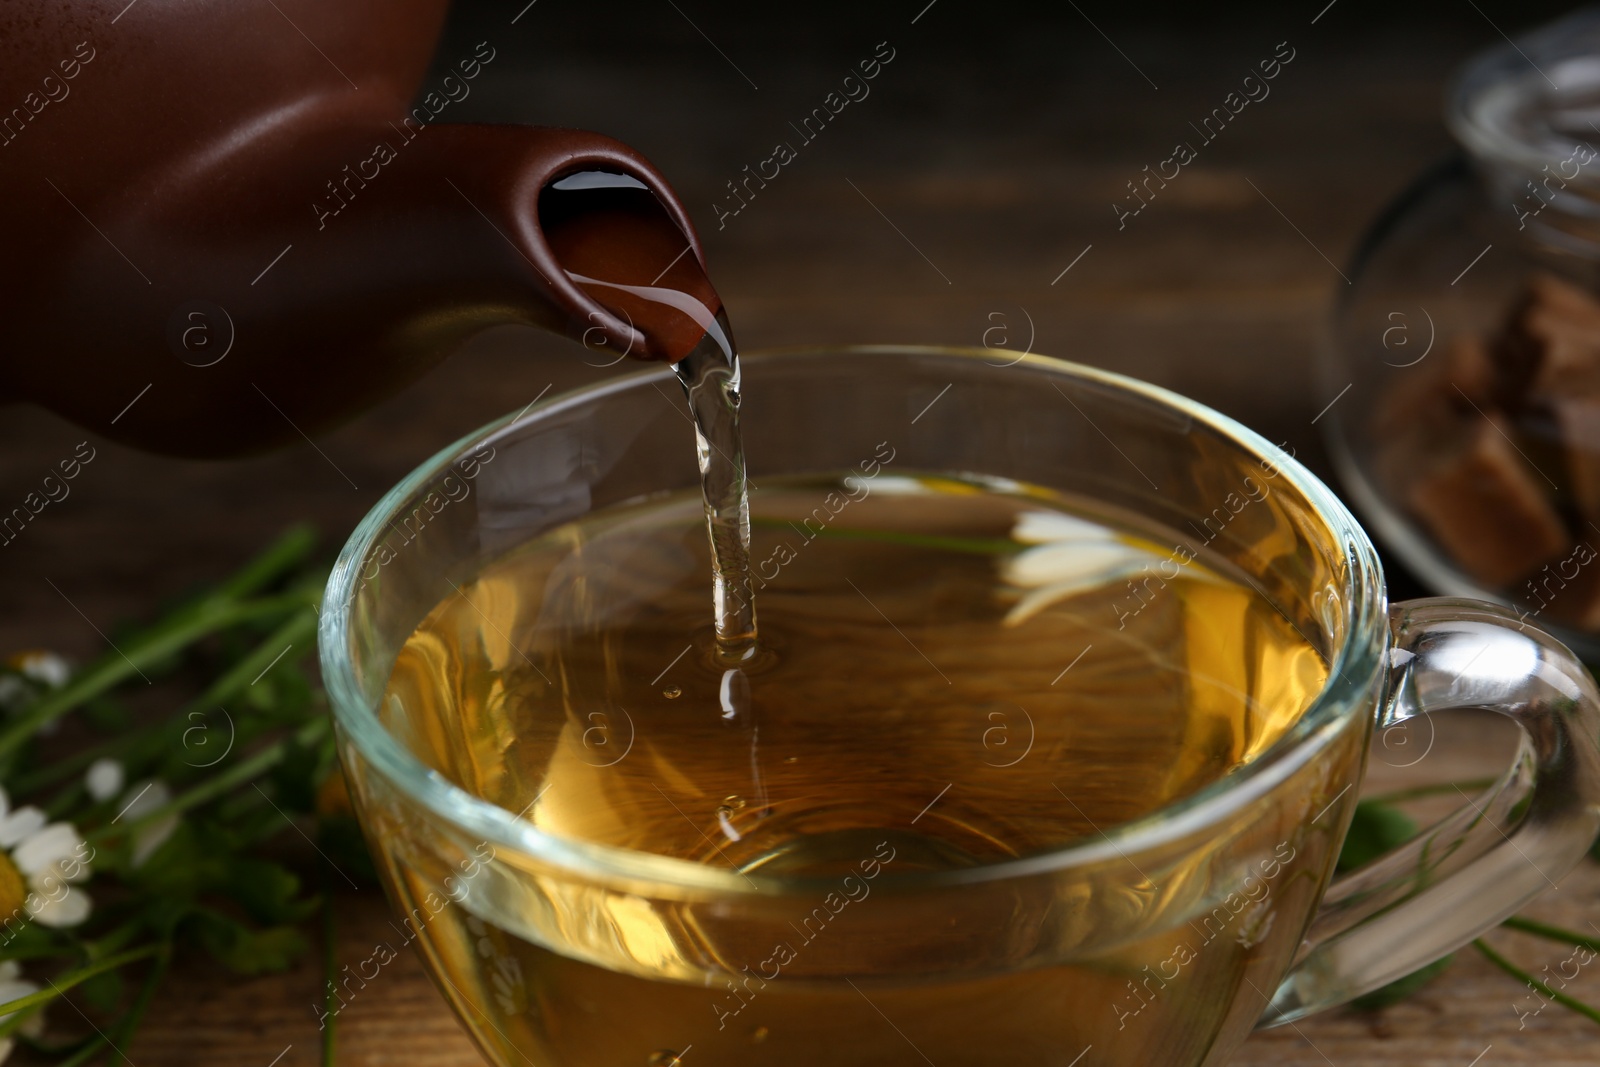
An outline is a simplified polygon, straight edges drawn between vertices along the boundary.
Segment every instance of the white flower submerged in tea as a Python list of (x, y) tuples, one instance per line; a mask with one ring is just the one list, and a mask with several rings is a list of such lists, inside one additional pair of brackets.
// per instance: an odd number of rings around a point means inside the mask
[[(1124, 582), (1134, 591), (1133, 576), (1144, 574), (1144, 592), (1151, 593), (1150, 581), (1163, 583), (1177, 577), (1179, 569), (1193, 560), (1192, 554), (1185, 559), (1155, 550), (1146, 540), (1087, 519), (1056, 511), (1029, 511), (1019, 515), (1011, 536), (1015, 541), (1032, 546), (1003, 561), (1000, 573), (1006, 582), (1027, 591), (1006, 616), (1006, 625), (1017, 626), (1054, 604), (1087, 591)], [(1194, 573), (1204, 579), (1212, 573), (1201, 566)]]

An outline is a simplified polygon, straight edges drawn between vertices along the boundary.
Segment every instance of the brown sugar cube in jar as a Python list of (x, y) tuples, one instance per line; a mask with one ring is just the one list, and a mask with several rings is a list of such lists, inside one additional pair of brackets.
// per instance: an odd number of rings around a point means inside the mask
[(1600, 301), (1578, 286), (1547, 274), (1530, 279), (1526, 294), (1509, 319), (1499, 343), (1504, 360), (1518, 364), (1529, 376), (1523, 408), (1551, 428), (1554, 446), (1559, 452), (1560, 472), (1573, 504), (1588, 523), (1600, 519)]
[(1411, 453), (1441, 433), (1448, 433), (1466, 420), (1480, 418), (1479, 411), (1493, 405), (1495, 370), (1483, 340), (1470, 334), (1454, 337), (1437, 357), (1403, 371), (1396, 379), (1395, 385), (1379, 402), (1368, 424), (1383, 457), (1399, 459), (1398, 473), (1410, 469)]
[(1553, 414), (1565, 452), (1566, 472), (1574, 502), (1582, 514), (1586, 524), (1600, 524), (1600, 394), (1551, 399), (1546, 403)]
[(1461, 423), (1454, 432), (1419, 446), (1411, 461), (1415, 464), (1404, 502), (1457, 564), (1486, 587), (1503, 589), (1562, 553), (1570, 542), (1563, 523), (1549, 499), (1540, 475), (1519, 455), (1499, 417), (1485, 417)]
[(1464, 334), (1452, 339), (1441, 356), (1440, 362), (1444, 369), (1445, 381), (1440, 384), (1440, 391), (1453, 405), (1471, 410), (1474, 405), (1483, 408), (1495, 405), (1500, 385), (1498, 368), (1494, 364), (1487, 344), (1480, 336)]
[(1530, 280), (1524, 301), (1511, 316), (1501, 341), (1507, 363), (1517, 365), (1530, 381), (1530, 398), (1551, 397), (1575, 386), (1587, 392), (1600, 392), (1600, 301), (1577, 286), (1549, 275), (1539, 275)]
[(1556, 560), (1546, 564), (1510, 594), (1514, 606), (1526, 613), (1526, 618), (1559, 623), (1588, 631), (1600, 630), (1600, 566), (1595, 565), (1598, 554), (1593, 546), (1600, 537), (1581, 538)]

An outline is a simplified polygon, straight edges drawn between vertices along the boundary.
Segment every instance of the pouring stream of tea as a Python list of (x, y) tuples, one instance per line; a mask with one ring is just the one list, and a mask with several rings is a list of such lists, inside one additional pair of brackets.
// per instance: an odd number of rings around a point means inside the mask
[(643, 184), (623, 175), (585, 172), (552, 184), (540, 196), (540, 221), (552, 249), (572, 280), (597, 300), (621, 314), (645, 337), (652, 354), (672, 361), (686, 393), (696, 433), (697, 456), (712, 554), (714, 622), (719, 656), (728, 665), (746, 662), (755, 652), (757, 635), (749, 556), (750, 529), (746, 470), (739, 424), (740, 373), (737, 353), (721, 301), (678, 229)]

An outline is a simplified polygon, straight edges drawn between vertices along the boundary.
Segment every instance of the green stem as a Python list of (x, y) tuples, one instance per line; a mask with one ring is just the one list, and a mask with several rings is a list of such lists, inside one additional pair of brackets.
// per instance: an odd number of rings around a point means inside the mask
[(19, 961), (73, 957), (80, 963), (93, 958), (92, 950), (65, 931), (35, 924), (30, 928), (43, 934), (50, 943), (27, 948), (7, 949), (3, 945), (9, 945), (23, 929), (30, 929), (26, 925), (20, 928), (0, 945), (0, 960), (14, 960)]
[(91, 943), (87, 947), (90, 960), (104, 958), (113, 954), (122, 949), (142, 931), (145, 924), (141, 919), (135, 919), (124, 923)]
[(1439, 783), (1408, 788), (1361, 798), (1364, 803), (1392, 804), (1430, 796), (1460, 791), (1469, 793), (1490, 787), (1497, 782), (1498, 778), (1484, 778), (1457, 782)]
[(1473, 946), (1493, 964), (1510, 975), (1522, 981), (1545, 997), (1595, 1022), (1600, 1024), (1600, 1010), (1553, 989), (1517, 966), (1491, 948), (1482, 939), (1473, 940)]
[(316, 545), (315, 529), (308, 524), (297, 524), (284, 532), (279, 538), (215, 591), (213, 597), (223, 599), (239, 599), (253, 594), (281, 575), (300, 565)]
[(179, 711), (175, 717), (181, 719), (190, 711), (205, 711), (232, 698), (254, 684), (268, 668), (281, 660), (293, 646), (301, 645), (314, 637), (318, 627), (318, 614), (309, 608), (290, 618), (225, 673), (204, 692)]
[[(124, 735), (41, 767), (32, 773), (18, 776), (11, 787), (13, 794), (20, 796), (86, 768), (99, 758), (127, 753), (130, 748), (160, 738), (173, 722), (183, 723), (192, 712), (204, 712), (231, 699), (249, 687), (269, 665), (289, 647), (311, 638), (316, 633), (317, 617), (314, 611), (306, 610), (293, 616), (265, 639), (203, 692), (164, 721), (132, 736)], [(51, 811), (61, 805), (58, 797), (51, 805)]]
[(117, 1040), (115, 1046), (119, 1054), (119, 1059), (130, 1067), (134, 1067), (133, 1061), (127, 1056), (127, 1051), (142, 1019), (167, 972), (171, 960), (172, 946), (170, 941), (162, 943), (160, 952), (135, 1001), (117, 1027)]
[[(152, 944), (113, 956), (85, 967), (68, 972), (52, 980), (51, 988), (0, 1004), (0, 1015), (19, 1013), (36, 1006), (46, 1004), (77, 985), (100, 974), (155, 955), (165, 950), (165, 944)], [(24, 1020), (19, 1015), (0, 1023), (0, 1036), (7, 1036)]]
[[(107, 1031), (96, 1028), (96, 1034), (84, 1040), (70, 1057), (55, 1064), (55, 1067), (80, 1067), (98, 1055), (104, 1046), (111, 1044), (120, 1052), (122, 1060), (132, 1066), (134, 1062), (127, 1058), (125, 1051), (162, 980), (170, 962), (170, 943), (165, 943), (155, 966), (147, 977), (135, 1002), (116, 1024), (118, 1039), (114, 1045)], [(57, 1049), (56, 1055), (65, 1049)]]
[(1517, 916), (1513, 916), (1503, 921), (1502, 926), (1562, 943), (1584, 948), (1592, 952), (1600, 953), (1600, 940), (1562, 928)]
[(51, 959), (69, 957), (81, 957), (81, 951), (76, 947), (63, 946), (7, 951), (0, 951), (0, 961), (16, 961), (21, 962), (42, 959)]
[(85, 839), (91, 844), (100, 844), (124, 831), (132, 831), (172, 814), (185, 812), (255, 778), (281, 761), (287, 753), (291, 744), (308, 745), (320, 738), (330, 727), (327, 719), (319, 718), (309, 722), (296, 731), (214, 777), (177, 796), (171, 801), (121, 826), (107, 825), (85, 834)]
[(142, 758), (141, 750), (148, 747), (153, 753), (161, 750), (162, 734), (170, 727), (171, 721), (167, 720), (140, 730), (131, 731), (97, 745), (84, 748), (68, 756), (43, 765), (32, 772), (16, 775), (8, 789), (16, 797), (26, 796), (45, 786), (82, 771), (99, 759), (105, 757), (115, 757), (127, 767)]
[(102, 1031), (87, 1039), (75, 1054), (60, 1062), (55, 1067), (78, 1067), (94, 1058), (109, 1041), (107, 1035)]
[(49, 1057), (58, 1057), (72, 1053), (72, 1058), (64, 1061), (48, 1060), (54, 1067), (63, 1067), (80, 1064), (93, 1055), (106, 1042), (102, 1035), (92, 1035), (74, 1040), (51, 1043), (19, 1034), (18, 1039), (22, 1045), (38, 1055)]
[(138, 662), (158, 662), (205, 636), (239, 623), (284, 612), (306, 605), (307, 596), (300, 593), (242, 602), (205, 601), (193, 607), (181, 610), (130, 641), (124, 650), (114, 649), (98, 658), (59, 690), (51, 691), (0, 730), (0, 757), (13, 752), (36, 734), (39, 728), (75, 707), (139, 673)]

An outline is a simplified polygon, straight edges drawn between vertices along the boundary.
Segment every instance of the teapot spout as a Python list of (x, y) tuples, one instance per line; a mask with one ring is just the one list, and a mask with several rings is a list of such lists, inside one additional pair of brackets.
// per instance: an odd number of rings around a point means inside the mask
[(687, 212), (662, 175), (634, 149), (607, 137), (578, 130), (489, 125), (429, 127), (428, 136), (437, 135), (398, 177), (393, 200), (385, 210), (390, 225), (415, 212), (444, 211), (443, 193), (454, 198), (450, 248), (435, 249), (455, 266), (448, 276), (462, 304), (494, 303), (507, 317), (497, 320), (529, 322), (563, 333), (591, 347), (607, 347), (641, 359), (677, 362), (706, 331), (693, 325), (700, 315), (657, 316), (630, 291), (652, 287), (685, 294), (714, 316), (722, 307), (706, 275), (703, 249)]
[(591, 132), (518, 126), (393, 123), (348, 94), (186, 159), (182, 165), (98, 199), (65, 188), (55, 210), (79, 212), (59, 227), (82, 238), (24, 316), (16, 339), (39, 358), (11, 361), (0, 392), (42, 403), (112, 439), (162, 453), (214, 457), (257, 452), (320, 431), (408, 384), (469, 337), (496, 324), (530, 323), (637, 358), (676, 361), (700, 338), (692, 326), (643, 330), (626, 292), (639, 285), (672, 286), (717, 313), (721, 304), (705, 277), (703, 251), (685, 210), (657, 169), (626, 145)]

